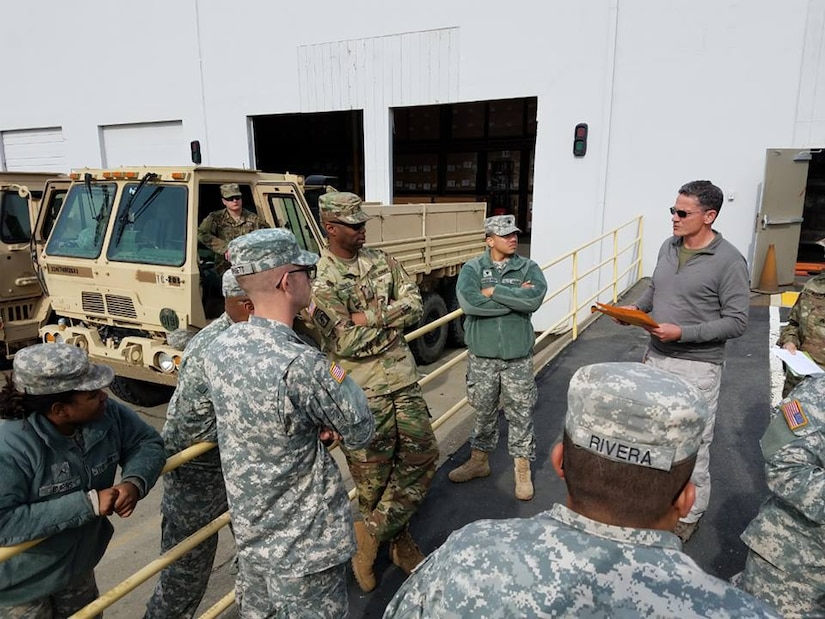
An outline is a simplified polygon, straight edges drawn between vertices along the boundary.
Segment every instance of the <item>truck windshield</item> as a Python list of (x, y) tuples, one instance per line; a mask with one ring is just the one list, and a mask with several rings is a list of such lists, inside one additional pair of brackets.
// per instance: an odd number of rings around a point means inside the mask
[(95, 258), (99, 256), (109, 219), (116, 191), (115, 183), (97, 184), (88, 184), (76, 183), (71, 186), (46, 247), (46, 253), (51, 255), (86, 258)]
[(188, 191), (185, 186), (148, 183), (138, 191), (139, 182), (126, 185), (119, 203), (112, 236), (107, 253), (109, 259), (115, 261), (172, 266), (182, 266), (185, 260)]
[(28, 243), (31, 236), (31, 230), (28, 200), (19, 196), (16, 191), (0, 192), (0, 239), (5, 244)]

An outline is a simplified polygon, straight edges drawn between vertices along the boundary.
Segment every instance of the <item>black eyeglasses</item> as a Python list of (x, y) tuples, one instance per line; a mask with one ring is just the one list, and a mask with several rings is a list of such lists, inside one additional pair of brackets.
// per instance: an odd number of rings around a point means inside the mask
[(344, 226), (352, 230), (357, 231), (362, 229), (366, 226), (366, 222), (362, 222), (355, 224), (345, 222), (337, 221), (331, 221), (328, 223)]
[(242, 196), (232, 196), (234, 197), (224, 198), (224, 199), (231, 202), (238, 201), (242, 200)]
[(282, 284), (284, 280), (289, 274), (299, 272), (305, 272), (307, 276), (310, 281), (315, 279), (317, 272), (317, 265), (309, 265), (311, 266), (300, 267), (286, 272), (279, 281), (275, 288), (280, 289)]
[(705, 212), (700, 210), (694, 211), (689, 211), (678, 209), (674, 207), (670, 207), (669, 210), (671, 215), (677, 215), (680, 219), (684, 219), (690, 215), (697, 213), (701, 213)]

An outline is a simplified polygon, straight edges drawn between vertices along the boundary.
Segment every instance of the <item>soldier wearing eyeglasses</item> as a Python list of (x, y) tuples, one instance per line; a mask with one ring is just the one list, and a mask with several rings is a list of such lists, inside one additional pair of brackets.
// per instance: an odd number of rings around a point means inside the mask
[(224, 208), (210, 213), (201, 223), (198, 228), (198, 241), (215, 253), (215, 269), (220, 277), (230, 266), (226, 256), (228, 245), (232, 240), (255, 230), (270, 227), (267, 223), (259, 218), (257, 214), (244, 208), (241, 191), (237, 182), (220, 185), (220, 191)]
[(705, 179), (687, 183), (680, 188), (675, 204), (670, 209), (673, 234), (661, 246), (650, 286), (632, 308), (648, 312), (660, 326), (648, 329), (651, 339), (643, 362), (678, 375), (699, 388), (705, 397), (711, 412), (706, 425), (692, 480), (696, 486), (696, 500), (689, 514), (681, 519), (675, 530), (684, 543), (692, 536), (709, 502), (711, 485), (709, 466), (709, 447), (712, 442), (727, 340), (741, 336), (746, 331), (748, 320), (749, 295), (747, 264), (740, 252), (713, 227), (723, 204), (723, 194), (720, 188)]
[(408, 523), (427, 493), (434, 475), (438, 449), (418, 379), (415, 362), (403, 334), (404, 329), (419, 322), (423, 311), (422, 299), (416, 284), (393, 257), (380, 250), (364, 248), (366, 223), (369, 217), (361, 208), (361, 199), (353, 193), (331, 192), (319, 197), (319, 211), (329, 244), (318, 263), (318, 276), (313, 286), (313, 303), (310, 307), (311, 318), (321, 338), (322, 349), (346, 370), (365, 391), (375, 420), (375, 437), (367, 448), (345, 451), (349, 467), (358, 490), (358, 505), (364, 521), (355, 522), (358, 550), (353, 560), (353, 569), (360, 588), (371, 591), (377, 585), (373, 567), (379, 544), (390, 541), (390, 555), (393, 562), (408, 574), (424, 557), (408, 531)]

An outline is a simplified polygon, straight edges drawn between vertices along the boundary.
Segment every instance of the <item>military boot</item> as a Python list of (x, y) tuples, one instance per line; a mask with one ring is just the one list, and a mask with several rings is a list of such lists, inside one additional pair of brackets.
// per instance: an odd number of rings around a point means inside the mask
[(357, 545), (357, 550), (352, 559), (353, 572), (360, 587), (364, 592), (372, 591), (376, 586), (376, 581), (373, 568), (379, 546), (379, 542), (375, 536), (369, 531), (366, 525), (363, 521), (357, 521), (354, 523)]
[(534, 495), (534, 490), (531, 478), (530, 460), (523, 458), (515, 458), (515, 495), (517, 499), (527, 501), (532, 499)]
[(470, 459), (462, 465), (453, 470), (447, 475), (452, 482), (461, 483), (477, 478), (487, 477), (491, 474), (488, 458), (488, 453), (477, 449), (472, 449)]
[(407, 529), (406, 529), (391, 541), (389, 551), (390, 557), (393, 563), (409, 575), (415, 567), (425, 559), (425, 555), (420, 550)]

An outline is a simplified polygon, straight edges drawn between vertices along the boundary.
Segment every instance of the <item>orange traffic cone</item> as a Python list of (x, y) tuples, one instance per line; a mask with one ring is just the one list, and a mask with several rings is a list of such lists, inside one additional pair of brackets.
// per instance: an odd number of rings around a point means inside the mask
[(757, 287), (753, 289), (756, 292), (767, 294), (775, 294), (779, 293), (778, 277), (777, 272), (776, 253), (774, 244), (769, 244), (766, 254), (760, 279)]

